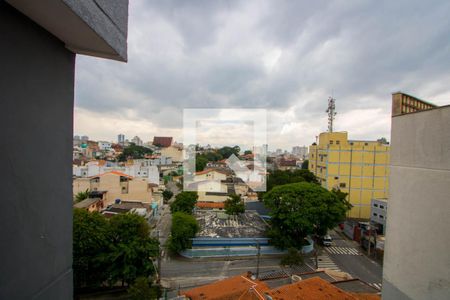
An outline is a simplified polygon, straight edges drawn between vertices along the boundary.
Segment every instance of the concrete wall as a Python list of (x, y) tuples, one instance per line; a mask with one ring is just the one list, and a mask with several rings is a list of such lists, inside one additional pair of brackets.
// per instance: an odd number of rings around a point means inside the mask
[(72, 299), (72, 187), (71, 183), (72, 141), (75, 55), (64, 48), (64, 44), (4, 2), (0, 0), (0, 67), (0, 126), (1, 130), (0, 147), (0, 157), (3, 170), (0, 175), (0, 192), (2, 196), (0, 210), (0, 299)]
[(450, 106), (393, 117), (392, 122), (391, 171), (391, 192), (389, 200), (389, 216), (387, 223), (383, 278), (383, 299), (450, 299), (450, 240), (448, 230), (450, 223)]

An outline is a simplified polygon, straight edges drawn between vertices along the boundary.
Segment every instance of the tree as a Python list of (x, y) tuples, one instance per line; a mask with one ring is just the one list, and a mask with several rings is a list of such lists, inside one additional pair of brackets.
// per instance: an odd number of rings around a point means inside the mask
[(343, 192), (338, 188), (333, 188), (332, 191), (338, 198), (339, 199), (345, 204), (348, 210), (349, 210), (354, 206), (346, 199), (348, 194), (348, 193)]
[(303, 258), (302, 254), (300, 251), (293, 247), (290, 247), (285, 255), (282, 256), (280, 263), (283, 266), (287, 266), (291, 267), (294, 266), (302, 265), (304, 261)]
[(171, 235), (168, 242), (168, 248), (172, 253), (176, 253), (189, 248), (193, 245), (191, 239), (194, 238), (199, 229), (197, 222), (194, 216), (188, 214), (183, 212), (175, 212), (172, 216), (172, 222)]
[(197, 156), (195, 161), (196, 167), (196, 172), (203, 171), (206, 166), (208, 162), (208, 160), (205, 156), (201, 155), (199, 155), (200, 156)]
[(167, 189), (162, 192), (163, 200), (166, 202), (172, 198), (173, 194), (173, 192)]
[(240, 196), (241, 195), (232, 195), (228, 197), (229, 198), (225, 201), (224, 205), (226, 213), (230, 215), (236, 215), (245, 212), (245, 206)]
[(229, 147), (228, 145), (217, 150), (218, 153), (224, 158), (228, 158), (233, 154), (237, 156), (238, 156), (240, 151), (240, 147), (239, 146)]
[(85, 189), (87, 190), (79, 192), (75, 195), (75, 203), (81, 202), (82, 201), (88, 198), (89, 198), (89, 193), (90, 195), (89, 189)]
[(252, 154), (254, 153), (250, 150), (245, 150), (244, 153), (244, 155)]
[(140, 277), (135, 280), (135, 282), (128, 288), (128, 292), (131, 300), (148, 300), (159, 299), (160, 295), (160, 291), (158, 286), (151, 287), (149, 280), (145, 277)]
[(288, 170), (284, 171), (280, 170), (273, 171), (268, 177), (267, 184), (267, 191), (270, 191), (273, 187), (290, 183), (305, 182), (318, 183), (318, 182), (314, 174), (308, 170)]
[(124, 148), (122, 153), (119, 155), (117, 159), (122, 162), (127, 161), (127, 159), (138, 159), (143, 158), (147, 154), (151, 154), (154, 152), (150, 149), (142, 146), (138, 146), (133, 143), (131, 143), (128, 147)]
[(90, 213), (87, 210), (75, 208), (73, 212), (73, 262), (74, 280), (75, 290), (84, 287), (91, 287), (100, 286), (108, 277), (107, 268), (108, 264), (99, 254), (108, 252), (110, 240), (107, 220), (98, 212)]
[(136, 278), (142, 276), (147, 277), (153, 274), (155, 270), (150, 257), (157, 257), (159, 254), (159, 241), (150, 237), (150, 230), (148, 224), (144, 218), (135, 214), (127, 213), (129, 214), (120, 214), (113, 216), (110, 220), (110, 233), (111, 239), (110, 248), (107, 257), (110, 266), (108, 270), (111, 282), (122, 281), (122, 285), (125, 283), (129, 284), (134, 282)]
[(325, 234), (327, 230), (333, 228), (340, 222), (345, 219), (345, 215), (348, 209), (346, 205), (333, 193), (316, 184), (305, 182), (300, 182), (275, 187), (264, 196), (264, 203), (271, 211), (271, 228), (269, 231), (269, 236), (274, 244), (281, 248), (287, 248), (291, 247), (300, 248), (304, 243), (304, 239), (307, 235), (314, 234)]
[(302, 162), (301, 169), (304, 170), (308, 170), (309, 164), (309, 160), (305, 160)]
[(172, 213), (179, 212), (183, 212), (191, 215), (194, 208), (198, 198), (198, 194), (196, 192), (190, 191), (183, 191), (176, 195), (175, 200), (170, 204), (170, 208)]

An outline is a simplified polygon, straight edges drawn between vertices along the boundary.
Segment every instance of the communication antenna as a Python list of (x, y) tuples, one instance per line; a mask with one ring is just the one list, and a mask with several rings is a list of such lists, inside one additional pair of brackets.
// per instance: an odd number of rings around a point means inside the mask
[(333, 132), (333, 122), (335, 117), (337, 113), (335, 111), (335, 100), (333, 97), (329, 97), (328, 100), (328, 107), (326, 111), (328, 114), (328, 132)]

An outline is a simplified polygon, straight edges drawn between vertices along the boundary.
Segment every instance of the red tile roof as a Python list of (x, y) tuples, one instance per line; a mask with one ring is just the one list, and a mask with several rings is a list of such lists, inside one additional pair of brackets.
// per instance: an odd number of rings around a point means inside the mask
[(222, 208), (223, 210), (224, 206), (224, 203), (222, 202), (197, 202), (196, 205), (199, 208)]
[(172, 145), (172, 137), (159, 137), (155, 136), (153, 140), (153, 145), (158, 145), (162, 147), (168, 147)]
[(239, 275), (215, 282), (211, 284), (199, 287), (186, 291), (182, 291), (180, 295), (184, 295), (192, 300), (233, 300), (238, 299), (242, 300), (265, 299), (263, 298), (255, 298), (255, 293), (250, 293), (249, 290), (258, 286), (258, 290), (257, 295), (262, 290), (269, 290), (268, 286), (265, 283), (258, 280), (253, 280), (247, 277), (247, 274), (243, 275)]
[(380, 295), (374, 294), (350, 293), (336, 287), (327, 281), (318, 277), (309, 278), (298, 282), (282, 286), (271, 290), (263, 281), (249, 279), (248, 275), (239, 275), (186, 291), (180, 293), (192, 300), (264, 300), (269, 298), (266, 295), (270, 296), (273, 300), (323, 300), (327, 299), (340, 300), (381, 300)]
[[(126, 177), (132, 179), (133, 177), (122, 172), (118, 171), (109, 171), (111, 172), (107, 172), (99, 175), (98, 176), (103, 176), (106, 175), (111, 174), (119, 176)], [(93, 177), (97, 177), (97, 176), (93, 176)]]

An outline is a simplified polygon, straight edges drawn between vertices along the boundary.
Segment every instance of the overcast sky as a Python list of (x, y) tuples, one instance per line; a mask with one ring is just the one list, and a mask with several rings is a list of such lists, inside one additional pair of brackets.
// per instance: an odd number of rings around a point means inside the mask
[[(310, 145), (316, 136), (327, 128), (326, 106), (328, 97), (332, 94), (336, 99), (335, 131), (348, 131), (351, 139), (376, 139), (380, 137), (390, 138), (390, 121), (391, 93), (400, 90), (439, 105), (450, 104), (450, 1), (348, 1), (145, 1), (131, 0), (129, 9), (128, 64), (78, 55), (76, 73), (75, 134), (88, 135), (91, 139), (116, 141), (118, 133), (124, 133), (129, 140), (136, 135), (145, 141), (152, 140), (154, 135), (174, 136), (177, 141), (182, 141), (183, 108), (267, 108), (267, 139), (271, 149), (279, 148), (288, 149), (296, 145)], [(235, 129), (223, 133), (230, 138), (230, 144), (240, 140), (240, 131)]]

